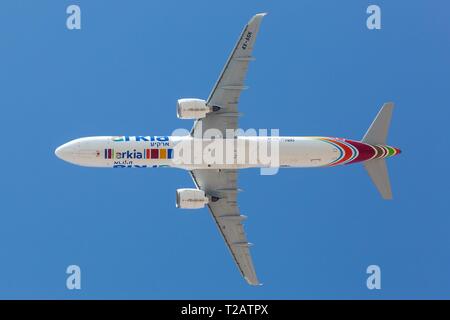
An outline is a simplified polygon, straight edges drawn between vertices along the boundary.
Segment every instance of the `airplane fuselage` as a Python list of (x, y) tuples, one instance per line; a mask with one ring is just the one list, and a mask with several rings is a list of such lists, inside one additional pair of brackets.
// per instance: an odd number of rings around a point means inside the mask
[(384, 158), (400, 153), (399, 149), (384, 145), (373, 145), (353, 140), (328, 137), (298, 137), (280, 136), (270, 137), (240, 136), (234, 139), (201, 139), (190, 136), (100, 136), (75, 139), (59, 147), (55, 152), (58, 157), (68, 162), (78, 165), (92, 167), (123, 168), (140, 168), (173, 167), (189, 170), (198, 169), (232, 169), (274, 167), (294, 167), (301, 168), (334, 166), (365, 161), (377, 158)]

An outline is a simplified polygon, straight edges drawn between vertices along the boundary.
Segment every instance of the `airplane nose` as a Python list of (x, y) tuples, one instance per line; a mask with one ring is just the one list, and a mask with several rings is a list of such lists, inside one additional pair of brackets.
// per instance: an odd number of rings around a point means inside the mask
[(80, 138), (68, 142), (56, 148), (54, 152), (56, 157), (69, 163), (75, 164), (83, 166), (93, 166), (97, 165), (99, 160), (101, 160), (100, 153), (101, 146), (98, 145), (97, 141), (90, 138)]
[(62, 160), (67, 161), (71, 155), (71, 152), (69, 152), (68, 148), (66, 145), (62, 145), (55, 149), (55, 152), (54, 152), (57, 157)]
[(57, 148), (56, 148), (54, 152), (57, 157), (61, 159), (61, 146)]

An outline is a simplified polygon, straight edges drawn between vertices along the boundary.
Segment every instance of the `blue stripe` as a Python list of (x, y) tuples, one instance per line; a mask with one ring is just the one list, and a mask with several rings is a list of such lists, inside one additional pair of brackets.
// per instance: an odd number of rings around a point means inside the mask
[(332, 142), (327, 140), (321, 140), (323, 139), (319, 140), (327, 143), (330, 144), (335, 147), (340, 151), (340, 153), (339, 157), (335, 160), (328, 164), (325, 165), (331, 165), (340, 160), (343, 156), (343, 152), (342, 148), (338, 145)]

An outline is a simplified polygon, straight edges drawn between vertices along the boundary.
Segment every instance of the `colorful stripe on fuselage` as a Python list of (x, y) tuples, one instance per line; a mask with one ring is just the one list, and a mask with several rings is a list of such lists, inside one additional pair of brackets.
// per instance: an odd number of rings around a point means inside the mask
[(320, 138), (315, 138), (330, 144), (334, 146), (339, 152), (338, 158), (325, 166), (334, 166), (342, 164), (347, 164), (365, 161), (373, 159), (384, 158), (394, 156), (401, 152), (399, 149), (385, 145), (370, 145), (362, 142), (339, 138), (335, 138), (319, 137)]

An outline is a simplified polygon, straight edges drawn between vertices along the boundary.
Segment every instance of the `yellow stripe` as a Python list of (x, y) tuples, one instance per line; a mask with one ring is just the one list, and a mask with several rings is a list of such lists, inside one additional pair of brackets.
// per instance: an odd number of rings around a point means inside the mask
[(159, 152), (159, 158), (162, 159), (167, 159), (167, 149), (160, 149)]

